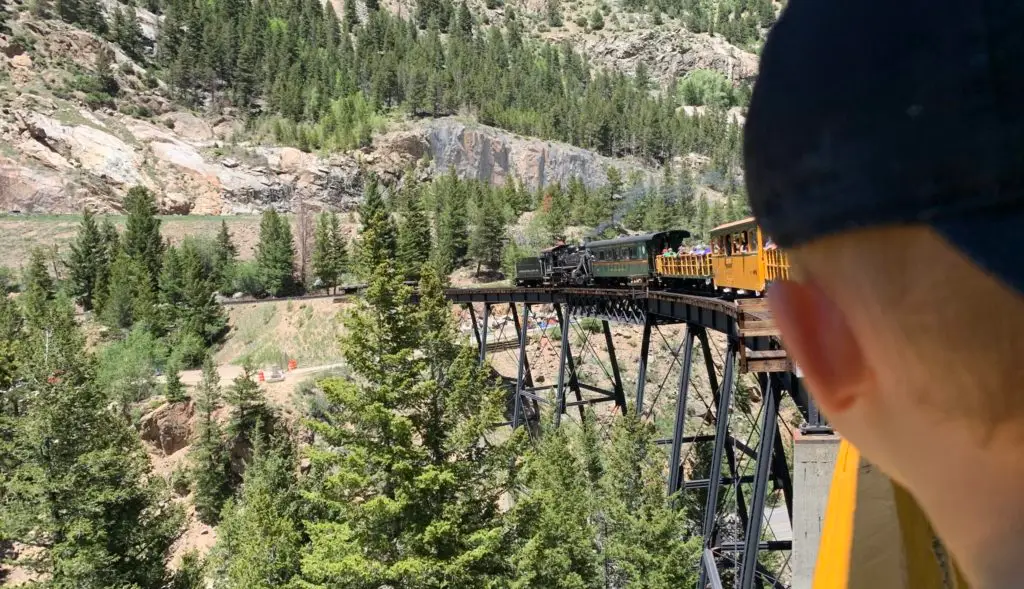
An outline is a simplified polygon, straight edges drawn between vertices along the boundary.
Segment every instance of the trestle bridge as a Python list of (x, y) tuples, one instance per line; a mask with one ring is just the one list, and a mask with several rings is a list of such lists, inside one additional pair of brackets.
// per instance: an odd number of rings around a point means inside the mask
[[(490, 361), (502, 374), (512, 393), (510, 427), (534, 426), (546, 418), (557, 428), (566, 418), (585, 419), (585, 407), (608, 403), (616, 412), (634, 411), (655, 423), (667, 452), (667, 492), (707, 490), (700, 530), (703, 545), (698, 588), (731, 586), (741, 589), (790, 586), (789, 558), (792, 553), (793, 481), (786, 449), (793, 439), (785, 408), (805, 435), (832, 433), (802, 385), (782, 347), (764, 299), (749, 299), (732, 302), (714, 298), (645, 290), (574, 288), (472, 288), (445, 290), (447, 298), (461, 309), (461, 324), (478, 351), (480, 363)], [(710, 473), (695, 473), (687, 466), (699, 446), (710, 447)], [(738, 408), (737, 385), (743, 378), (756, 383), (758, 401)], [(539, 373), (538, 366), (554, 355), (557, 346), (556, 377), (550, 380)], [(623, 342), (628, 342), (632, 362), (623, 363)], [(703, 367), (695, 366), (695, 351), (703, 358)], [(587, 363), (600, 365), (597, 372), (587, 369)], [(710, 402), (700, 389), (710, 389)], [(694, 378), (702, 369), (705, 381)]]
[[(510, 388), (510, 419), (503, 426), (536, 428), (544, 418), (557, 428), (565, 419), (586, 419), (586, 407), (608, 404), (613, 412), (634, 411), (655, 423), (661, 445), (667, 448), (667, 492), (706, 491), (699, 531), (703, 545), (697, 589), (789, 588), (793, 576), (789, 566), (793, 548), (793, 476), (786, 446), (792, 447), (793, 430), (789, 422), (798, 420), (801, 436), (827, 435), (833, 432), (804, 388), (784, 350), (764, 299), (733, 300), (648, 290), (576, 288), (455, 288), (444, 291), (447, 298), (460, 309), (460, 327), (476, 348), (480, 363), (490, 362)], [(707, 456), (710, 447), (710, 473), (695, 473), (690, 466), (699, 448)], [(362, 289), (354, 284), (338, 294), (296, 298), (343, 298)], [(248, 299), (221, 301), (225, 304), (260, 302)], [(743, 381), (757, 384), (752, 396)], [(542, 374), (547, 368), (555, 372), (553, 380)], [(695, 363), (695, 351), (704, 361)]]

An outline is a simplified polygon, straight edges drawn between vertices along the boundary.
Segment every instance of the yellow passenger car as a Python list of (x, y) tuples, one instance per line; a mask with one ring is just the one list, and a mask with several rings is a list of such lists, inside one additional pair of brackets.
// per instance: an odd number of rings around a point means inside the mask
[(789, 265), (785, 253), (777, 248), (770, 238), (763, 235), (754, 218), (749, 218), (721, 225), (711, 231), (712, 252), (711, 259), (715, 288), (721, 290), (738, 294), (762, 294), (770, 282), (788, 278)]

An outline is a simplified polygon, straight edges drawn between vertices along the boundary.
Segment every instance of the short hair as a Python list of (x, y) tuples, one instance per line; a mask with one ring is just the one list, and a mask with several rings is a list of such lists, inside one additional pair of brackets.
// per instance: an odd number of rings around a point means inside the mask
[[(886, 384), (904, 387), (920, 404), (934, 408), (945, 417), (994, 426), (1024, 416), (1024, 308), (1024, 297), (978, 267), (932, 230), (922, 226), (893, 226), (843, 232), (794, 249), (790, 254), (796, 280), (805, 272), (844, 310), (858, 339), (877, 343), (881, 350), (864, 350), (869, 362), (902, 363), (906, 381)], [(921, 376), (935, 384), (927, 390), (915, 390)]]

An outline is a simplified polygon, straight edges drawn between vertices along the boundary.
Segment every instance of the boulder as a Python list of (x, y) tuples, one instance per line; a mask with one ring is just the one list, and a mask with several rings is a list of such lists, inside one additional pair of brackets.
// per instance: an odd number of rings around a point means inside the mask
[(140, 434), (142, 439), (156, 447), (166, 456), (170, 455), (186, 447), (192, 438), (193, 430), (194, 405), (192, 401), (164, 404), (142, 418), (140, 422)]
[(24, 53), (21, 53), (16, 55), (10, 59), (10, 64), (13, 68), (26, 69), (31, 69), (33, 64), (32, 60), (30, 56)]
[(209, 141), (214, 139), (214, 133), (210, 126), (203, 120), (189, 112), (179, 111), (163, 115), (160, 119), (163, 123), (173, 130), (176, 135), (183, 139), (193, 141)]

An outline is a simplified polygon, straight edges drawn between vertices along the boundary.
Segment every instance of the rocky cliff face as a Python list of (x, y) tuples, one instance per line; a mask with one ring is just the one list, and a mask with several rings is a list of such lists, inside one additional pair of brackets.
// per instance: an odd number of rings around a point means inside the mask
[(117, 110), (105, 106), (87, 108), (87, 96), (73, 89), (68, 63), (88, 76), (105, 41), (57, 21), (21, 21), (20, 38), (31, 37), (31, 44), (0, 33), (0, 212), (75, 213), (88, 206), (99, 212), (118, 211), (124, 194), (134, 185), (143, 185), (157, 193), (162, 211), (171, 214), (244, 214), (271, 208), (293, 211), (300, 202), (312, 209), (350, 210), (360, 201), (365, 174), (373, 170), (387, 183), (395, 182), (408, 167), (418, 165), (421, 179), (453, 168), (461, 175), (501, 184), (513, 176), (531, 189), (580, 177), (591, 188), (607, 183), (606, 168), (615, 166), (626, 176), (633, 172), (649, 178), (654, 174), (636, 163), (608, 158), (571, 145), (522, 137), (497, 129), (450, 118), (400, 125), (401, 129), (379, 136), (365, 149), (327, 155), (306, 153), (290, 147), (261, 145), (246, 140), (242, 122), (229, 113), (211, 117), (181, 109), (168, 99), (164, 88), (115, 47), (115, 76), (121, 89)]
[(704, 69), (719, 71), (736, 84), (742, 81), (753, 83), (758, 71), (758, 56), (733, 46), (719, 36), (692, 33), (677, 25), (672, 27), (666, 25), (655, 29), (624, 31), (606, 31), (574, 34), (567, 37), (576, 49), (588, 55), (598, 65), (632, 73), (641, 62), (647, 66), (651, 76), (665, 88), (675, 79), (681, 78), (689, 71)]
[(429, 144), (435, 173), (443, 173), (452, 168), (462, 177), (469, 177), (501, 184), (510, 176), (519, 179), (530, 191), (551, 184), (565, 184), (577, 176), (590, 188), (607, 184), (607, 168), (611, 166), (618, 168), (624, 177), (632, 173), (638, 173), (643, 177), (652, 177), (652, 172), (634, 163), (602, 156), (594, 152), (563, 143), (523, 138), (514, 134), (487, 126), (465, 123), (452, 118), (445, 118), (426, 123), (425, 134)]

